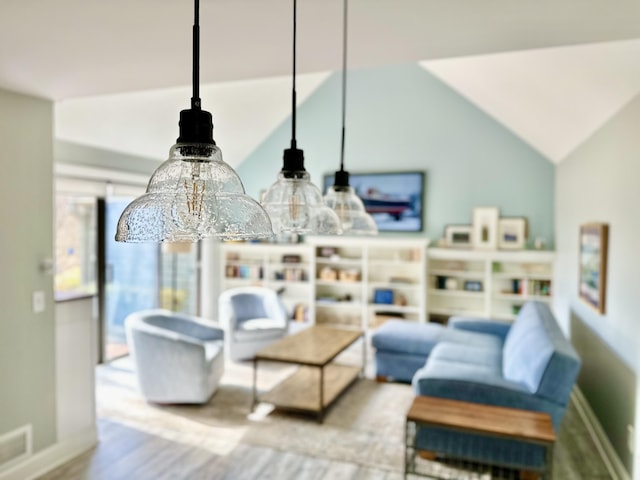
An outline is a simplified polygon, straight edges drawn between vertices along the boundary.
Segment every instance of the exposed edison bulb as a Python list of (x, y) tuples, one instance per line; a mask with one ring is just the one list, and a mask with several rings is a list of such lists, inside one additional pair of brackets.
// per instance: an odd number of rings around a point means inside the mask
[(211, 222), (215, 222), (217, 217), (215, 201), (215, 197), (209, 198), (209, 204), (207, 204), (207, 181), (205, 172), (206, 166), (200, 162), (190, 162), (182, 168), (185, 174), (181, 175), (173, 209), (177, 225), (181, 228), (187, 231), (196, 232), (204, 237), (207, 235), (207, 225)]

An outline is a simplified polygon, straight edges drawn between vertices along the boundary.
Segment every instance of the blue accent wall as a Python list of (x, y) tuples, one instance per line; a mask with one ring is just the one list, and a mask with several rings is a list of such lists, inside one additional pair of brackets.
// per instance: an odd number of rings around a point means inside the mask
[[(426, 172), (425, 216), (425, 235), (435, 241), (441, 237), (446, 224), (471, 224), (473, 206), (498, 206), (502, 216), (526, 216), (529, 222), (529, 238), (544, 237), (552, 249), (554, 242), (554, 167), (551, 162), (499, 123), (435, 77), (417, 65), (407, 65), (355, 70), (348, 72), (345, 168), (352, 172), (421, 170)], [(297, 110), (297, 145), (305, 151), (305, 164), (315, 185), (322, 185), (322, 176), (339, 168), (341, 124), (341, 76), (339, 72), (329, 77)], [(237, 168), (248, 192), (257, 199), (260, 190), (268, 188), (274, 181), (282, 165), (282, 152), (290, 143), (291, 125), (289, 117)]]

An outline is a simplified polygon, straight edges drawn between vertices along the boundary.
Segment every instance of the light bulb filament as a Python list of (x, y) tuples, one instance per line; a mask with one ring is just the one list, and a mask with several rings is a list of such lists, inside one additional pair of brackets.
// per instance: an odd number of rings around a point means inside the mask
[(200, 217), (202, 211), (204, 200), (205, 186), (205, 182), (194, 179), (193, 178), (191, 188), (190, 188), (188, 183), (185, 179), (184, 185), (186, 198), (186, 202), (188, 213), (193, 216)]

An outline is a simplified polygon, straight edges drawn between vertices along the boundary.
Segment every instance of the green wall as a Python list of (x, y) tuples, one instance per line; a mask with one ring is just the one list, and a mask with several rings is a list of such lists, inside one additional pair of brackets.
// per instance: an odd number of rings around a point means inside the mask
[[(6, 170), (0, 178), (0, 217), (2, 221), (0, 238), (0, 436), (28, 423), (33, 425), (34, 450), (38, 451), (54, 443), (56, 438), (55, 385), (55, 355), (53, 285), (53, 275), (43, 273), (39, 267), (39, 261), (53, 256), (52, 127), (52, 102), (0, 90), (0, 162)], [(32, 291), (43, 290), (46, 296), (46, 309), (44, 313), (32, 314)]]
[[(556, 301), (561, 321), (567, 325), (578, 320), (592, 330), (607, 347), (637, 375), (640, 370), (640, 325), (637, 281), (640, 270), (640, 256), (638, 252), (638, 239), (640, 235), (640, 218), (637, 207), (640, 203), (640, 189), (638, 183), (640, 176), (640, 137), (638, 133), (640, 122), (640, 98), (637, 97), (624, 108), (557, 167), (556, 216), (557, 248), (558, 252), (556, 287)], [(578, 298), (578, 246), (580, 225), (589, 222), (609, 223), (609, 240), (606, 291), (606, 311), (603, 316), (598, 314)], [(597, 369), (590, 370), (587, 365), (581, 374), (585, 382), (601, 384), (601, 389), (592, 391), (589, 401), (627, 468), (631, 467), (631, 453), (627, 446), (627, 424), (621, 422), (620, 417), (633, 417), (637, 408), (630, 399), (617, 397), (607, 385), (617, 372), (603, 376), (602, 372), (611, 372), (617, 368), (615, 362), (609, 361)], [(635, 431), (640, 433), (640, 422), (635, 418)], [(640, 478), (640, 467), (636, 466), (634, 478)], [(636, 435), (636, 446), (640, 438)], [(597, 404), (606, 406), (598, 409)]]
[[(426, 171), (425, 234), (434, 241), (442, 236), (446, 224), (470, 224), (473, 206), (499, 206), (502, 216), (526, 216), (529, 221), (530, 240), (543, 236), (553, 248), (554, 232), (554, 167), (548, 160), (490, 117), (416, 64), (350, 71), (348, 75), (347, 100), (346, 169), (355, 172), (410, 170)], [(297, 109), (298, 146), (305, 151), (306, 167), (316, 185), (321, 185), (323, 174), (335, 171), (339, 166), (341, 107), (341, 74), (335, 73)], [(257, 198), (260, 191), (273, 183), (282, 164), (282, 152), (290, 143), (291, 127), (289, 118), (273, 132), (238, 168), (248, 193)]]

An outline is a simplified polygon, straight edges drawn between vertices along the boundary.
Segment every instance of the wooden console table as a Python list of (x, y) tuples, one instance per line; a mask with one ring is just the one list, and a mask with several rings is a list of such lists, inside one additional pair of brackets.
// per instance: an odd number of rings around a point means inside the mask
[[(417, 452), (415, 438), (417, 428), (435, 428), (514, 440), (544, 446), (546, 454), (546, 464), (543, 469), (535, 472), (523, 472), (525, 478), (533, 478), (529, 475), (543, 474), (545, 479), (552, 479), (553, 447), (556, 439), (550, 416), (545, 413), (500, 407), (426, 396), (416, 396), (406, 416), (406, 445), (404, 474), (406, 478), (409, 473), (418, 474), (415, 470), (415, 456)], [(478, 459), (459, 458), (452, 452), (428, 452), (435, 456), (439, 454), (462, 460), (478, 461)], [(517, 469), (522, 467), (514, 465), (496, 465)]]
[[(253, 399), (252, 410), (260, 400), (272, 404), (278, 408), (288, 410), (315, 413), (321, 422), (331, 404), (363, 373), (366, 362), (366, 343), (363, 338), (363, 360), (362, 367), (343, 365), (331, 362), (364, 334), (361, 330), (350, 330), (316, 325), (295, 334), (286, 337), (259, 351), (254, 358), (253, 373)], [(257, 387), (258, 361), (272, 361), (299, 365), (298, 370), (270, 391), (258, 398)], [(309, 387), (315, 383), (317, 384), (317, 389)]]

